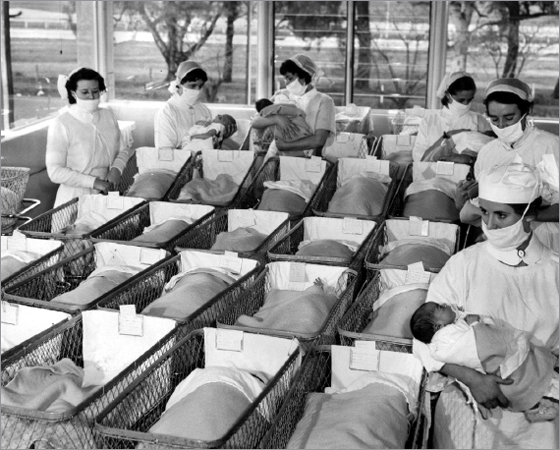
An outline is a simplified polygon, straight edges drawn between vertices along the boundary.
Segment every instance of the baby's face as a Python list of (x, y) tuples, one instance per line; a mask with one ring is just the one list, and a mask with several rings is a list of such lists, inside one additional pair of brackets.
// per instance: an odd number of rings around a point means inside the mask
[(454, 322), (456, 315), (453, 311), (449, 305), (437, 304), (434, 307), (433, 313), (434, 319), (439, 325), (444, 326), (448, 325)]

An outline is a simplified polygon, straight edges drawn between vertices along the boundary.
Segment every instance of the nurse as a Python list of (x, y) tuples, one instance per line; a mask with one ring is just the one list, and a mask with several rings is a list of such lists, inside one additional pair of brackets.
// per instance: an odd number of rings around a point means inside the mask
[[(535, 169), (522, 163), (513, 163), (490, 169), (479, 174), (479, 204), (482, 215), (482, 228), (488, 240), (467, 248), (452, 256), (430, 285), (426, 301), (459, 306), (466, 312), (489, 316), (500, 325), (510, 325), (529, 334), (535, 344), (548, 347), (557, 357), (559, 341), (559, 310), (558, 297), (559, 291), (558, 254), (543, 245), (531, 229), (530, 223), (536, 216), (541, 200), (541, 188), (540, 177)], [(462, 448), (453, 446), (452, 430), (460, 426), (460, 422), (472, 416), (472, 410), (454, 379), (468, 387), (485, 420), (475, 420), (476, 436), (487, 441), (477, 443), (478, 448), (558, 448), (558, 419), (552, 422), (529, 423), (523, 413), (514, 413), (507, 410), (508, 402), (500, 388), (500, 384), (509, 384), (513, 381), (453, 364), (442, 364), (432, 359), (426, 345), (414, 340), (414, 353), (418, 355), (428, 371), (437, 371), (449, 377), (439, 387), (445, 387), (436, 408), (436, 421), (441, 420), (434, 438), (439, 444), (434, 448)]]
[(470, 110), (477, 89), (474, 80), (469, 73), (459, 71), (445, 76), (440, 85), (436, 94), (443, 106), (440, 111), (427, 115), (420, 123), (413, 150), (413, 161), (420, 161), (426, 151), (442, 138), (447, 138), (463, 131), (477, 131), (483, 133), (487, 132), (491, 129), (483, 115)]
[(156, 148), (166, 148), (181, 149), (191, 140), (188, 133), (191, 127), (195, 125), (197, 121), (212, 121), (211, 111), (200, 101), (202, 89), (208, 78), (206, 73), (199, 64), (193, 61), (184, 61), (178, 67), (176, 73), (176, 79), (171, 82), (169, 90), (173, 95), (156, 114), (154, 120), (155, 144)]
[[(323, 147), (334, 139), (336, 132), (335, 116), (336, 112), (335, 106), (331, 97), (317, 91), (315, 84), (320, 75), (318, 68), (310, 58), (303, 54), (298, 54), (282, 62), (280, 72), (284, 77), (286, 84), (286, 89), (280, 90), (275, 93), (273, 98), (278, 95), (283, 95), (306, 113), (305, 119), (313, 134), (293, 141), (287, 142), (278, 138), (270, 145), (267, 158), (277, 154), (289, 156), (321, 156)], [(289, 118), (281, 115), (276, 115), (271, 117), (263, 117), (257, 116), (253, 119), (252, 126), (257, 129), (263, 129), (270, 126), (277, 126), (297, 133), (296, 125), (291, 122)]]
[(85, 194), (105, 193), (117, 187), (128, 159), (128, 152), (125, 146), (121, 146), (121, 135), (117, 121), (111, 110), (99, 107), (101, 93), (106, 91), (104, 79), (98, 72), (88, 68), (81, 68), (72, 72), (68, 77), (59, 75), (58, 88), (61, 97), (69, 102), (68, 108), (53, 121), (48, 130), (46, 156), (46, 166), (48, 175), (52, 182), (60, 185), (57, 192), (54, 208), (74, 198)]
[[(560, 144), (558, 136), (534, 127), (528, 116), (532, 110), (533, 102), (530, 86), (520, 80), (512, 78), (503, 78), (492, 81), (486, 89), (484, 102), (491, 127), (498, 138), (485, 145), (479, 152), (474, 168), (475, 177), (477, 180), (482, 172), (496, 165), (509, 163), (520, 157), (523, 162), (532, 166), (546, 165), (558, 167)], [(543, 243), (558, 252), (559, 213), (558, 200), (547, 198), (531, 225)], [(480, 212), (467, 200), (469, 191), (475, 184), (475, 181), (460, 183), (456, 193), (456, 204), (461, 209), (461, 219), (464, 223), (480, 225)]]

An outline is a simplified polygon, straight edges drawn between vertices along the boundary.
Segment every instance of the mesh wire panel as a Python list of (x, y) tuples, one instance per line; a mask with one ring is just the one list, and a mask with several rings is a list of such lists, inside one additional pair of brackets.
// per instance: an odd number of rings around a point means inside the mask
[[(316, 346), (307, 354), (290, 391), (271, 427), (259, 444), (259, 448), (272, 449), (279, 449), (286, 448), (291, 437), (298, 423), (303, 416), (305, 409), (307, 394), (315, 392), (322, 393), (331, 383), (331, 355), (330, 346)], [(421, 383), (419, 402), (417, 413), (418, 418), (412, 426), (409, 433), (406, 448), (419, 448), (423, 441), (423, 424), (425, 420), (422, 413), (423, 409), (424, 390), (426, 377), (424, 373)]]
[(95, 429), (99, 448), (133, 448), (139, 444), (143, 444), (145, 448), (257, 448), (258, 442), (270, 427), (270, 422), (263, 420), (260, 411), (264, 409), (273, 417), (278, 412), (294, 378), (299, 349), (294, 352), (249, 408), (222, 438), (212, 441), (207, 441), (175, 437), (150, 433), (149, 428), (162, 416), (167, 402), (177, 385), (195, 369), (204, 367), (204, 338), (201, 329), (193, 332), (179, 342), (153, 365), (97, 417)]
[[(321, 330), (314, 335), (304, 335), (286, 331), (240, 326), (236, 325), (237, 319), (242, 315), (253, 316), (263, 305), (267, 295), (271, 288), (271, 275), (267, 266), (258, 276), (250, 289), (246, 290), (239, 296), (237, 301), (217, 319), (218, 327), (235, 329), (253, 333), (289, 338), (297, 338), (306, 349), (314, 345), (331, 344), (336, 344), (337, 324), (353, 302), (358, 279), (353, 272), (346, 272), (340, 277), (336, 291), (339, 299), (330, 312)], [(346, 288), (343, 287), (346, 280)]]
[(178, 197), (184, 185), (193, 179), (193, 175), (195, 168), (200, 173), (202, 166), (202, 156), (201, 152), (197, 152), (195, 155), (191, 156), (187, 162), (183, 165), (176, 178), (162, 199), (162, 201), (175, 201)]
[(390, 218), (402, 217), (404, 206), (405, 193), (407, 188), (412, 182), (412, 163), (406, 169), (398, 185), (391, 205), (387, 213), (387, 217)]
[(22, 200), (27, 187), (30, 172), (30, 168), (20, 167), (0, 167), (0, 182), (2, 190), (1, 201), (1, 213), (2, 211), (1, 224), (2, 228), (6, 228), (15, 224), (19, 219), (15, 218), (3, 217), (6, 215), (15, 214), (22, 209), (23, 205)]
[(317, 200), (313, 208), (313, 213), (319, 216), (343, 218), (346, 217), (357, 217), (365, 219), (379, 221), (384, 219), (391, 208), (399, 186), (401, 181), (399, 177), (399, 165), (395, 163), (389, 163), (389, 176), (391, 177), (384, 200), (380, 214), (369, 216), (343, 213), (333, 213), (328, 211), (329, 204), (338, 188), (337, 183), (338, 164), (332, 169), (332, 173), (325, 181), (325, 186), (323, 189), (322, 194)]
[(126, 193), (134, 181), (134, 175), (138, 174), (138, 170), (136, 152), (133, 152), (130, 156), (124, 169), (122, 173), (121, 178), (116, 190), (118, 191), (121, 196), (126, 194)]
[[(177, 328), (162, 339), (135, 362), (107, 384), (74, 408), (64, 413), (49, 413), (6, 406), (2, 407), (2, 423), (1, 448), (97, 448), (93, 438), (93, 419), (106, 406), (163, 353), (172, 347), (176, 339)], [(82, 345), (83, 341), (83, 324), (80, 315), (55, 329), (45, 336), (8, 358), (2, 360), (2, 386), (6, 386), (14, 377), (19, 369), (26, 367), (52, 365), (64, 358), (69, 358), (78, 366), (83, 367)]]

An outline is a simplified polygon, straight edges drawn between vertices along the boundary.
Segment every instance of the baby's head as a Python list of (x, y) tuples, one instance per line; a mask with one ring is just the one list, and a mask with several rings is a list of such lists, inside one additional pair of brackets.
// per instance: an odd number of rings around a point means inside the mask
[(237, 129), (237, 124), (235, 119), (230, 115), (226, 114), (222, 114), (216, 116), (212, 121), (212, 123), (218, 123), (224, 125), (225, 129), (223, 139), (227, 138), (234, 134)]
[(434, 303), (436, 302), (426, 302), (417, 309), (412, 316), (410, 323), (410, 327), (414, 338), (426, 344), (430, 343), (435, 333), (440, 329), (447, 325), (452, 324), (455, 320), (456, 314), (449, 305)]
[(256, 109), (259, 113), (265, 108), (268, 106), (273, 105), (273, 102), (270, 100), (266, 98), (262, 98), (262, 99), (257, 100), (255, 104)]

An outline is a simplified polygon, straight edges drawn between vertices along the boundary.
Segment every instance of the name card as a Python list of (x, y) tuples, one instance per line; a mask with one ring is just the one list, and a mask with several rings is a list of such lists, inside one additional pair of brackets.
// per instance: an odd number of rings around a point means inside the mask
[(135, 305), (121, 305), (120, 308), (118, 323), (118, 330), (119, 334), (124, 335), (139, 336), (139, 337), (143, 336), (143, 316), (136, 314)]
[(304, 263), (291, 263), (290, 266), (290, 271), (289, 278), (290, 282), (298, 283), (302, 283), (306, 281), (306, 267)]
[(407, 274), (405, 280), (405, 284), (409, 284), (422, 283), (427, 284), (430, 280), (430, 272), (426, 272), (423, 265), (422, 260), (418, 262), (413, 264), (408, 265)]
[(243, 342), (244, 332), (239, 330), (233, 330), (218, 328), (216, 331), (216, 349), (226, 351), (234, 351), (239, 352), (243, 351)]
[(446, 175), (450, 176), (454, 174), (454, 163), (452, 162), (442, 161), (438, 161), (436, 164), (436, 174), (439, 175)]
[(429, 221), (415, 216), (411, 216), (409, 220), (409, 236), (429, 236)]
[(305, 160), (305, 171), (307, 172), (311, 172), (320, 173), (321, 171), (322, 162), (322, 158), (316, 156), (312, 156), (311, 158)]
[(370, 371), (378, 371), (379, 367), (379, 360), (380, 352), (372, 348), (362, 347), (353, 347), (350, 352), (350, 362), (349, 367), (351, 370)]
[(343, 221), (343, 234), (348, 234), (361, 235), (363, 232), (363, 223), (361, 220), (349, 218), (344, 218)]
[(174, 150), (171, 148), (159, 148), (158, 151), (158, 160), (161, 161), (174, 161)]
[(156, 263), (161, 259), (160, 256), (160, 252), (157, 250), (145, 248), (141, 248), (140, 251), (140, 263), (148, 265), (152, 265)]
[(218, 161), (221, 162), (232, 162), (233, 160), (233, 151), (229, 150), (219, 150), (218, 153)]
[(118, 191), (110, 191), (112, 192), (108, 192), (108, 194), (106, 198), (106, 207), (109, 209), (117, 209), (122, 210), (124, 207), (124, 200), (122, 196), (121, 198)]
[(13, 305), (7, 302), (2, 301), (2, 309), (0, 315), (1, 323), (16, 325), (18, 324), (19, 310), (19, 305)]

